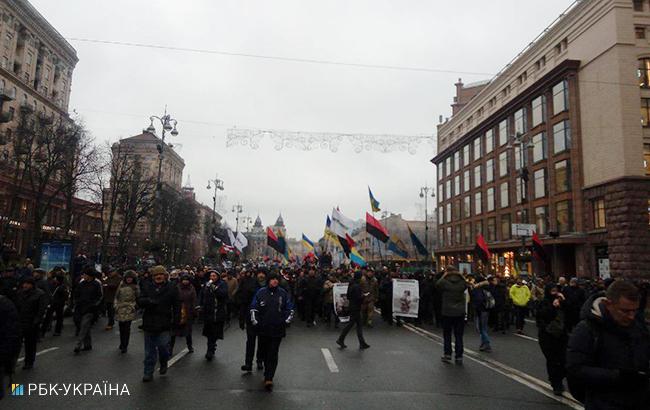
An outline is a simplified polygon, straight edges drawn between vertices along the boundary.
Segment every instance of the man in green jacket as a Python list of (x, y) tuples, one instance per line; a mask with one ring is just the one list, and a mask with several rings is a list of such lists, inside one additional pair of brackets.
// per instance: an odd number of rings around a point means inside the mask
[(449, 266), (441, 278), (437, 281), (436, 286), (441, 295), (442, 303), (442, 320), (444, 344), (443, 343), (444, 351), (442, 361), (450, 364), (452, 352), (451, 337), (453, 331), (455, 342), (455, 364), (462, 364), (463, 348), (463, 338), (465, 322), (466, 302), (465, 292), (467, 287), (465, 279), (454, 266)]

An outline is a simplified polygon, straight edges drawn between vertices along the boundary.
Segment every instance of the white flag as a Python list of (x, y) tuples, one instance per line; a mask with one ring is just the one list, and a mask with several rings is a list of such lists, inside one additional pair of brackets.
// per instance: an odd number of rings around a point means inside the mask
[(247, 239), (242, 232), (238, 232), (236, 237), (235, 240), (236, 240), (235, 245), (240, 252), (242, 252), (244, 248), (248, 247), (248, 241)]
[(330, 228), (332, 232), (339, 236), (344, 237), (346, 233), (350, 233), (355, 223), (353, 220), (343, 215), (340, 211), (333, 207), (332, 216), (332, 222)]

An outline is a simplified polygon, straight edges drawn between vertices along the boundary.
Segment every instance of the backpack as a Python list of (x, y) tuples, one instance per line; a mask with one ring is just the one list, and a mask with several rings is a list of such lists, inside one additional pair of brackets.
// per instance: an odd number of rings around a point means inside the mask
[(483, 288), (484, 298), (483, 306), (485, 310), (490, 310), (494, 308), (496, 303), (494, 298), (492, 294), (489, 290)]
[[(568, 389), (574, 399), (583, 404), (584, 404), (586, 397), (586, 384), (583, 380), (579, 380), (567, 373), (566, 377), (567, 381)], [(594, 325), (589, 321), (587, 322), (591, 331), (591, 335), (593, 336), (593, 344), (594, 354), (598, 355), (597, 354), (600, 349), (601, 334), (601, 330)]]

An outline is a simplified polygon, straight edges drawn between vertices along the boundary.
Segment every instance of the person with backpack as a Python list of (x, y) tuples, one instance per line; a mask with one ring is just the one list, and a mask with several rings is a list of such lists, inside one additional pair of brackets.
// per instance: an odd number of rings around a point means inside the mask
[(492, 352), (491, 344), (488, 332), (488, 320), (490, 311), (495, 307), (495, 300), (489, 289), (489, 281), (479, 278), (478, 282), (473, 285), (470, 294), (472, 305), (475, 311), (475, 316), (474, 316), (476, 328), (480, 336), (481, 343), (479, 350), (487, 353)]
[(443, 331), (443, 355), (441, 359), (444, 363), (451, 363), (452, 357), (452, 332), (454, 336), (454, 343), (455, 363), (462, 366), (464, 349), (463, 342), (463, 338), (465, 322), (466, 306), (465, 292), (467, 288), (467, 284), (464, 278), (455, 267), (449, 266), (446, 271), (436, 283), (436, 288), (440, 291), (441, 297), (441, 308)]
[(539, 302), (536, 313), (536, 321), (538, 329), (538, 338), (540, 347), (546, 359), (546, 364), (548, 376), (551, 386), (555, 395), (561, 396), (564, 391), (563, 380), (565, 376), (565, 355), (568, 338), (568, 334), (566, 324), (566, 305), (565, 298), (556, 284), (547, 284), (544, 289), (544, 296)]
[(585, 409), (647, 409), (650, 401), (650, 335), (642, 315), (638, 315), (640, 304), (640, 296), (638, 288), (629, 281), (616, 280), (607, 288), (606, 292), (593, 295), (585, 304), (581, 312), (581, 320), (574, 329), (569, 339), (566, 359), (567, 379), (570, 392), (578, 400), (585, 404)]

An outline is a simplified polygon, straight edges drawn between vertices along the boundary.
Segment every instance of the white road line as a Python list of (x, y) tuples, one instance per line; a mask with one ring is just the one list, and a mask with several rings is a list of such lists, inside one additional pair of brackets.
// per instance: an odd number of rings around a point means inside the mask
[[(36, 356), (39, 356), (46, 353), (59, 349), (59, 347), (52, 347), (43, 350), (36, 353)], [(16, 361), (20, 362), (25, 360), (25, 357), (21, 357)]]
[(536, 338), (525, 335), (520, 334), (516, 333), (513, 333), (513, 335), (514, 335), (521, 338), (529, 340), (536, 342), (538, 342), (540, 341)]
[[(550, 398), (577, 410), (584, 410), (583, 406), (566, 394), (562, 396), (555, 396), (552, 392), (550, 385), (530, 375), (497, 361), (487, 358), (480, 354), (470, 349), (464, 349), (467, 358), (479, 364), (505, 376)], [(435, 334), (414, 326), (405, 323), (403, 327), (408, 330), (423, 337), (442, 345), (442, 338)]]
[(323, 355), (330, 372), (334, 373), (338, 373), (339, 371), (338, 367), (335, 362), (333, 357), (329, 349), (327, 348), (321, 348), (321, 351)]
[(189, 351), (188, 348), (185, 348), (182, 350), (168, 361), (168, 367), (170, 367), (177, 362), (186, 355), (187, 355)]

